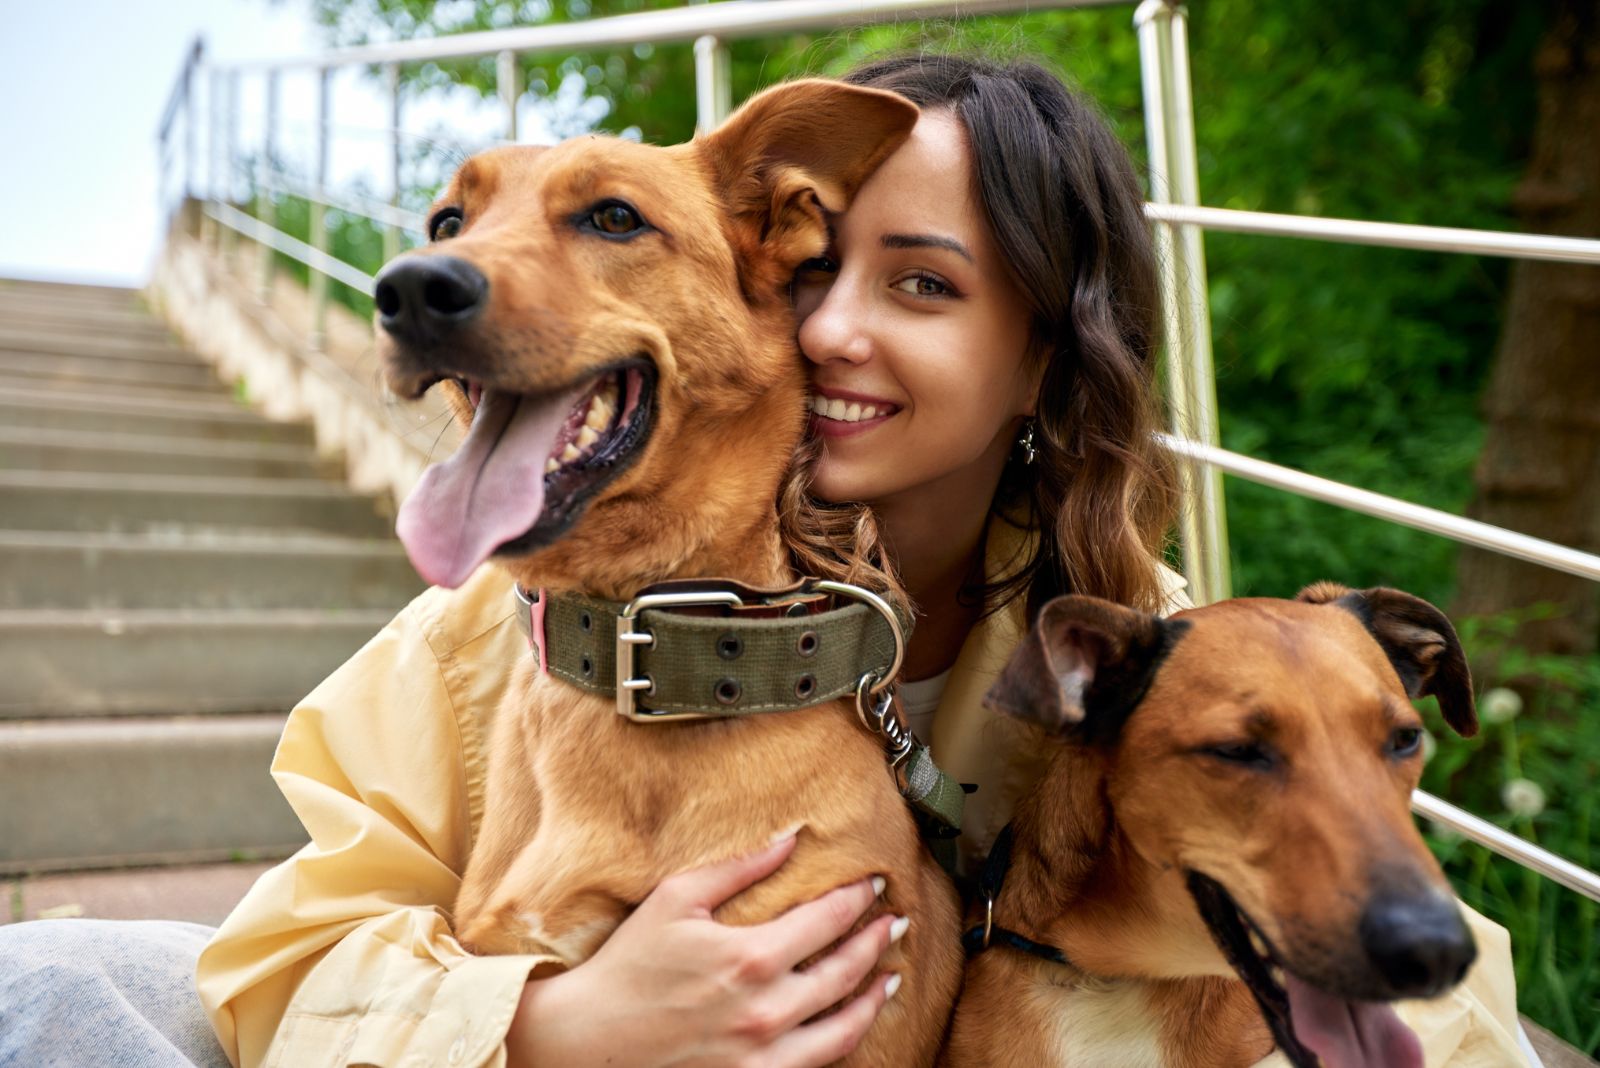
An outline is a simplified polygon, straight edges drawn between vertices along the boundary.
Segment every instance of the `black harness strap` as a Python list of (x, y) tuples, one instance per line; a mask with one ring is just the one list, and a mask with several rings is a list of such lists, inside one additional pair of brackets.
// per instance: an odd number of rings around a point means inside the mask
[(1022, 951), (1057, 964), (1075, 968), (1062, 951), (1055, 947), (1033, 941), (1014, 931), (994, 926), (992, 922), (993, 910), (1002, 888), (1010, 864), (1013, 839), (1013, 827), (1007, 823), (993, 844), (978, 879), (978, 892), (985, 905), (985, 921), (970, 928), (962, 936), (963, 947), (969, 956), (974, 956), (993, 946), (998, 945)]

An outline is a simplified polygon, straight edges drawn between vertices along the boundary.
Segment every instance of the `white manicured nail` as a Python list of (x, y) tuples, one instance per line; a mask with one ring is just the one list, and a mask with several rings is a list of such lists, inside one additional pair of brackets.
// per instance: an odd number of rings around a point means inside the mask
[(886, 881), (884, 877), (880, 876), (872, 876), (871, 883), (875, 896), (880, 896), (886, 887)]
[(890, 944), (897, 942), (906, 932), (910, 925), (911, 920), (909, 916), (901, 916), (894, 920), (889, 930), (889, 940)]
[(897, 973), (890, 976), (885, 989), (885, 1000), (892, 999), (901, 986), (902, 978), (900, 974)]
[(804, 823), (798, 823), (777, 833), (769, 840), (768, 847), (771, 848), (796, 836), (803, 827)]

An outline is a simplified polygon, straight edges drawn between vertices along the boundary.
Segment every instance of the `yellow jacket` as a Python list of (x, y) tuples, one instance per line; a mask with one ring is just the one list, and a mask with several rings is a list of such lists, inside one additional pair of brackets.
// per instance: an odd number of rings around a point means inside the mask
[[(237, 1065), (501, 1066), (503, 1042), (529, 971), (543, 956), (475, 957), (464, 952), (453, 936), (449, 914), (483, 810), (485, 742), (513, 663), (527, 654), (507, 579), (491, 565), (455, 592), (433, 589), (422, 595), (293, 710), (273, 762), (272, 775), (309, 832), (311, 844), (261, 877), (201, 954), (197, 987), (224, 1048)], [(981, 785), (969, 802), (964, 856), (980, 856), (1041, 769), (1037, 754), (1015, 744), (1012, 724), (984, 712), (979, 699), (1025, 630), (1023, 608), (1018, 604), (983, 621), (967, 638), (936, 714), (932, 743), (941, 765), (959, 780)], [(1466, 983), (1442, 1000), (1405, 1005), (1401, 1013), (1423, 1038), (1431, 1068), (1503, 1068), (1524, 1063), (1515, 1045), (1516, 1019), (1506, 932), (1473, 916), (1481, 957)], [(1007, 560), (1014, 547), (1004, 535), (991, 548), (991, 560)], [(1169, 608), (1183, 607), (1182, 581), (1172, 576)], [(1274, 1054), (1260, 1068), (1287, 1063)]]

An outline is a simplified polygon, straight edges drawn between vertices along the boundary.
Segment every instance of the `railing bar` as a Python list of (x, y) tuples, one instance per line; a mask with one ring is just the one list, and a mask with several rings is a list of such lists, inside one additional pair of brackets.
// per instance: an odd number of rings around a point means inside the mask
[(1148, 203), (1145, 212), (1150, 220), (1176, 224), (1194, 224), (1210, 230), (1303, 238), (1423, 250), (1591, 264), (1600, 264), (1600, 240), (1405, 224), (1311, 217), (1217, 208)]
[(1449, 513), (1358, 488), (1218, 448), (1159, 433), (1160, 443), (1177, 454), (1207, 463), (1236, 476), (1465, 543), (1592, 580), (1600, 581), (1600, 556)]
[(279, 230), (269, 227), (247, 214), (224, 204), (207, 203), (204, 207), (205, 214), (224, 226), (262, 243), (269, 245), (278, 251), (359, 292), (370, 295), (376, 279), (354, 267)]
[(1422, 791), (1413, 792), (1411, 806), (1413, 811), (1434, 823), (1447, 827), (1500, 855), (1536, 872), (1573, 891), (1596, 901), (1600, 901), (1600, 876), (1460, 808)]
[(374, 199), (354, 194), (339, 194), (321, 189), (313, 183), (299, 182), (279, 174), (275, 177), (269, 174), (257, 180), (262, 188), (276, 192), (301, 197), (344, 212), (357, 215), (419, 234), (425, 234), (426, 220), (423, 215), (404, 210)]
[(502, 52), (547, 52), (611, 46), (689, 42), (708, 34), (727, 40), (759, 35), (841, 29), (894, 19), (905, 20), (1126, 5), (1132, 0), (724, 0), (724, 2), (628, 14), (577, 22), (505, 29), (347, 48), (311, 55), (236, 63), (240, 70), (303, 69), (483, 57)]

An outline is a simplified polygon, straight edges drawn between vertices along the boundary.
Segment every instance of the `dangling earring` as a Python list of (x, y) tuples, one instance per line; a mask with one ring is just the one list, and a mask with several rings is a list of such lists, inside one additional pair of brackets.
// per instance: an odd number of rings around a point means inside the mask
[(1023, 430), (1018, 442), (1022, 452), (1022, 461), (1024, 465), (1031, 465), (1035, 461), (1037, 453), (1034, 442), (1035, 428), (1036, 424), (1034, 418), (1030, 418), (1025, 421)]

